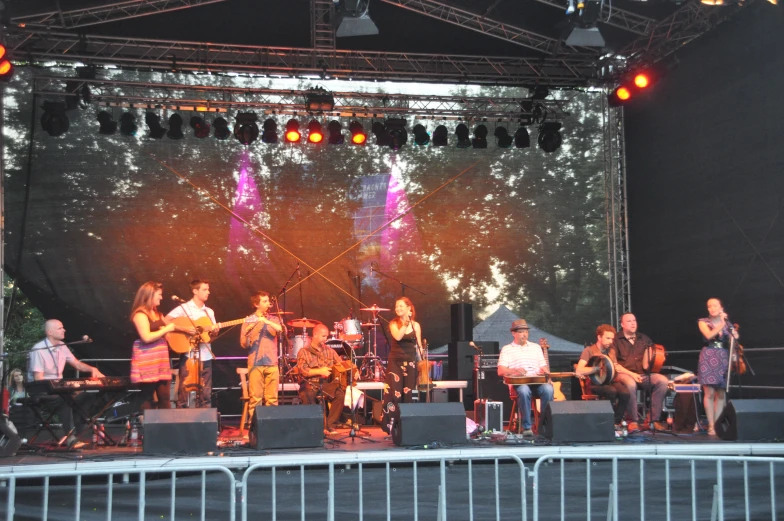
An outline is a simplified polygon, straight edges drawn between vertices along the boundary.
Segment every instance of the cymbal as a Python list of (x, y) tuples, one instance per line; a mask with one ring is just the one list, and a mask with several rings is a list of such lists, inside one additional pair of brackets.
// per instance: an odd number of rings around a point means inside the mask
[(287, 324), (288, 325), (295, 328), (311, 328), (322, 324), (321, 322), (313, 319), (303, 318), (299, 318), (301, 319), (296, 319), (288, 321)]
[(386, 311), (390, 311), (390, 309), (386, 308), (380, 308), (378, 307), (374, 304), (372, 307), (368, 308), (360, 308), (360, 311), (368, 311), (375, 312)]
[(294, 314), (294, 312), (290, 311), (283, 311), (279, 312), (269, 312), (270, 314), (275, 315), (281, 314), (282, 315), (290, 314)]
[(374, 323), (363, 323), (362, 322), (361, 327), (372, 327), (377, 324)]

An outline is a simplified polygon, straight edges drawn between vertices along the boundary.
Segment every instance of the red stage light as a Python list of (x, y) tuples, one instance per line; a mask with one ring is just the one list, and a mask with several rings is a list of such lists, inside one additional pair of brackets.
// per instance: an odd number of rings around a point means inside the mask
[(351, 134), (351, 142), (355, 145), (364, 145), (367, 139), (367, 135), (364, 130), (362, 124), (358, 121), (352, 121), (349, 126), (349, 130)]
[(649, 86), (651, 82), (649, 76), (644, 73), (637, 73), (634, 78), (634, 83), (638, 88), (643, 89)]
[(285, 138), (286, 142), (295, 143), (300, 141), (301, 135), (299, 129), (299, 122), (293, 118), (288, 121), (286, 125)]
[(320, 143), (323, 139), (323, 135), (319, 132), (311, 132), (313, 133), (309, 133), (308, 140), (312, 143)]
[(621, 86), (616, 91), (616, 95), (618, 99), (622, 101), (626, 101), (630, 99), (631, 97), (631, 93), (629, 89), (627, 87)]
[(0, 44), (0, 59), (4, 58), (6, 54), (7, 51), (4, 45)]
[(4, 45), (0, 44), (0, 81), (8, 81), (11, 77), (13, 73), (13, 65), (9, 60), (7, 56), (7, 50)]
[(355, 144), (360, 145), (365, 143), (367, 138), (365, 134), (356, 134), (352, 136), (352, 142)]
[(0, 76), (3, 76), (9, 73), (12, 68), (12, 64), (7, 60), (3, 60), (0, 64)]
[(308, 125), (308, 141), (315, 144), (320, 143), (324, 137), (321, 124), (316, 120), (312, 120)]

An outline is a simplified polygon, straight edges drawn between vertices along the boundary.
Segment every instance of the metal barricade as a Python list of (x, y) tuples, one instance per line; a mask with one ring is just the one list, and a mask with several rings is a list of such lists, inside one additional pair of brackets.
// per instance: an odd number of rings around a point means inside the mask
[[(777, 493), (784, 493), (784, 487), (776, 488), (776, 474), (784, 478), (784, 458), (716, 456), (602, 455), (580, 455), (543, 456), (536, 461), (532, 470), (533, 494), (533, 519), (555, 519), (559, 514), (561, 520), (586, 519), (591, 521), (593, 511), (601, 509), (607, 521), (623, 519), (679, 519), (704, 519), (709, 508), (711, 521), (777, 519)], [(767, 486), (761, 485), (767, 479)]]
[[(134, 469), (130, 460), (129, 468), (118, 471), (115, 463), (111, 470), (101, 470), (101, 464), (90, 470), (56, 469), (37, 470), (34, 465), (12, 473), (0, 474), (0, 482), (6, 483), (7, 501), (0, 501), (0, 512), (4, 513), (6, 521), (16, 518), (48, 520), (53, 519), (131, 519), (134, 510), (139, 521), (152, 516), (174, 521), (178, 518), (234, 521), (236, 516), (235, 479), (230, 469), (222, 466), (208, 466), (196, 469), (191, 466), (168, 465), (155, 469)], [(208, 492), (207, 482), (223, 475), (229, 479), (222, 492), (212, 482)], [(194, 490), (198, 491), (199, 502), (194, 501)], [(177, 498), (178, 487), (183, 497)], [(4, 495), (0, 488), (0, 499)]]

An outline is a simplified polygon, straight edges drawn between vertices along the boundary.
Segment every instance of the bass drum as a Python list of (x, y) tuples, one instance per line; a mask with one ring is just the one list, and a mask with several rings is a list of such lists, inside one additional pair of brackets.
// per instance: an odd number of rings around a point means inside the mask
[(361, 343), (363, 340), (363, 335), (360, 321), (356, 319), (345, 319), (340, 322), (342, 327), (338, 329), (340, 332), (340, 339), (350, 343)]
[(289, 350), (287, 354), (287, 358), (296, 359), (299, 351), (304, 347), (309, 346), (311, 340), (309, 336), (303, 335), (298, 335), (290, 339), (289, 344)]

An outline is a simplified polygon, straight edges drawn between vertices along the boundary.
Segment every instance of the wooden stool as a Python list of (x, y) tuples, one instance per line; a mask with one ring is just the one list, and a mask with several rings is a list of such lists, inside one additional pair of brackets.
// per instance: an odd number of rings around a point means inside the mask
[[(515, 433), (520, 434), (522, 433), (522, 425), (523, 421), (520, 417), (518, 405), (519, 405), (519, 399), (514, 386), (509, 386), (511, 402), (511, 411), (508, 424), (508, 430)], [(532, 398), (532, 429), (538, 432), (538, 428), (540, 413), (538, 406), (539, 402), (539, 398)]]
[(247, 432), (250, 426), (251, 416), (249, 413), (249, 396), (247, 374), (248, 376), (248, 367), (239, 367), (235, 370), (240, 377), (240, 383), (242, 394), (241, 400), (242, 404), (242, 412), (240, 424), (240, 435), (244, 436)]

